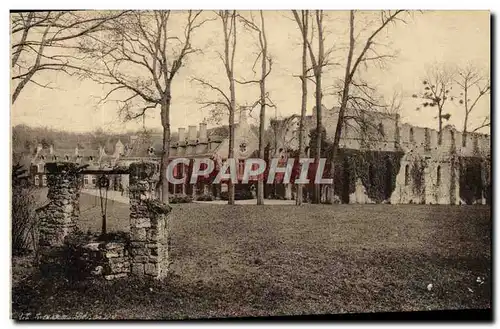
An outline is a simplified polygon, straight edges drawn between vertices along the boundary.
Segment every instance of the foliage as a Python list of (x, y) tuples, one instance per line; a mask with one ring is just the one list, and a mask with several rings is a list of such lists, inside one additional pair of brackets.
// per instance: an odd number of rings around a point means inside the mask
[[(158, 200), (154, 199), (147, 199), (145, 202), (149, 211), (155, 214), (166, 214), (170, 213), (171, 209), (172, 208), (168, 205)], [(183, 203), (192, 202), (192, 197), (190, 201), (182, 202), (174, 202), (177, 203)]]
[(489, 194), (488, 190), (488, 186), (482, 176), (481, 170), (482, 170), (483, 163), (481, 158), (471, 157), (460, 157), (460, 172), (459, 176), (460, 192), (460, 198), (466, 202), (466, 204), (473, 204), (478, 200), (482, 200), (483, 194), (485, 198)]
[(35, 209), (36, 203), (34, 194), (35, 190), (29, 183), (28, 177), (25, 170), (19, 165), (17, 164), (12, 167), (12, 208), (11, 212), (12, 228), (12, 251), (13, 255), (19, 255), (36, 249), (36, 222)]
[(213, 195), (211, 194), (201, 194), (200, 196), (199, 194), (196, 198), (197, 201), (213, 201), (215, 199)]
[(368, 151), (364, 151), (349, 149), (340, 149), (335, 162), (335, 194), (342, 195), (347, 187), (343, 186), (348, 179), (348, 190), (349, 194), (354, 193), (356, 179), (360, 179), (366, 189), (366, 192), (369, 198), (377, 202), (381, 202), (387, 200), (390, 196), (395, 188), (396, 182), (396, 177), (400, 169), (400, 163), (403, 156), (403, 152)]
[(411, 167), (410, 171), (411, 179), (412, 179), (413, 193), (420, 195), (424, 192), (425, 186), (425, 160), (423, 159), (419, 159), (415, 161), (414, 161)]
[(169, 204), (192, 203), (193, 199), (192, 197), (188, 195), (178, 194), (172, 194), (174, 195), (169, 195)]
[[(239, 190), (235, 190), (235, 200), (247, 200), (254, 199), (254, 197), (251, 191), (246, 189), (237, 189)], [(221, 191), (220, 199), (223, 200), (228, 200), (228, 192), (226, 191), (222, 192)]]
[(79, 149), (89, 149), (96, 150), (100, 146), (104, 146), (107, 153), (113, 153), (116, 142), (120, 140), (124, 143), (130, 139), (130, 136), (139, 134), (139, 131), (131, 131), (124, 133), (114, 133), (106, 132), (101, 129), (91, 132), (71, 132), (44, 127), (32, 127), (25, 125), (17, 125), (12, 128), (12, 148), (13, 152), (31, 154), (33, 154), (38, 144), (42, 144), (43, 148), (47, 148), (51, 145), (54, 145), (55, 149), (73, 149), (78, 146)]

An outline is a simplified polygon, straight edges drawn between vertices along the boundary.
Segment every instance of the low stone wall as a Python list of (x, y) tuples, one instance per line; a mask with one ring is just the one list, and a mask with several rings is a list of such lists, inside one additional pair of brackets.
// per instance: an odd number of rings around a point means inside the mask
[(84, 235), (76, 230), (76, 223), (79, 217), (79, 182), (78, 163), (47, 163), (48, 174), (49, 203), (36, 211), (40, 224), (40, 235), (39, 240), (41, 255), (40, 269), (49, 273), (60, 269), (71, 277), (80, 278), (91, 276), (101, 276), (109, 280), (126, 277), (130, 274), (141, 277), (164, 278), (168, 272), (168, 214), (172, 208), (155, 199), (155, 192), (159, 177), (157, 163), (135, 163), (130, 165), (130, 234), (126, 238), (107, 234), (101, 237)]
[(80, 257), (79, 261), (83, 264), (85, 268), (89, 269), (89, 275), (102, 276), (108, 280), (126, 277), (130, 274), (130, 264), (129, 253), (126, 242), (91, 242), (80, 247)]

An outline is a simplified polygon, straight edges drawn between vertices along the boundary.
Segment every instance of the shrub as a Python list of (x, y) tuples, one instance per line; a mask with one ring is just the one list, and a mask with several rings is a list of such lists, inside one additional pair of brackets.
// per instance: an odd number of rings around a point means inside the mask
[(201, 194), (203, 195), (198, 195), (196, 198), (197, 201), (213, 201), (215, 199), (213, 195), (209, 194)]
[(20, 165), (14, 165), (12, 173), (12, 207), (11, 211), (12, 223), (12, 251), (13, 255), (21, 255), (36, 249), (36, 223), (35, 208), (36, 204), (34, 195), (36, 191), (29, 183), (25, 169), (24, 171)]
[(187, 195), (177, 194), (173, 194), (175, 195), (169, 195), (169, 203), (171, 204), (190, 203), (194, 200), (193, 199), (191, 196)]
[[(235, 191), (235, 200), (245, 200), (254, 199), (254, 197), (251, 191), (247, 190), (237, 190), (239, 191)], [(222, 192), (220, 198), (222, 200), (228, 200), (228, 192), (226, 191), (224, 192)]]

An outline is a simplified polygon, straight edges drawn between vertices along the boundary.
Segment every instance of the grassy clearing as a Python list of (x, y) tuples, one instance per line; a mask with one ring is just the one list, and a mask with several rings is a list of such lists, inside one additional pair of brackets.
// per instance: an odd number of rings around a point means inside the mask
[[(171, 273), (164, 282), (142, 282), (130, 279), (117, 282), (69, 282), (31, 276), (15, 284), (13, 290), (13, 317), (45, 317), (137, 319), (163, 319), (284, 315), (367, 312), (433, 310), (475, 308), (491, 308), (491, 275), (490, 257), (491, 229), (490, 208), (478, 206), (366, 205), (242, 206), (183, 204), (173, 206), (171, 232)], [(113, 226), (117, 229), (128, 229), (128, 205), (115, 203)], [(100, 222), (82, 218), (82, 228), (99, 230)], [(484, 277), (484, 283), (476, 282), (477, 277)], [(429, 292), (427, 285), (433, 283), (433, 287)]]

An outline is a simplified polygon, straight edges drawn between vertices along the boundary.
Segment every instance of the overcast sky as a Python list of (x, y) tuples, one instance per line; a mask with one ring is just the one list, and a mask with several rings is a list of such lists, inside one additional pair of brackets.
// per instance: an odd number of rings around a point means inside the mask
[[(398, 52), (398, 56), (384, 67), (371, 67), (362, 73), (381, 94), (390, 97), (394, 90), (402, 91), (404, 97), (401, 115), (404, 121), (420, 126), (436, 127), (435, 113), (429, 110), (415, 111), (417, 104), (411, 96), (421, 88), (421, 78), (427, 66), (437, 62), (461, 65), (470, 62), (489, 71), (490, 59), (490, 12), (480, 11), (434, 11), (421, 13), (416, 12), (406, 19), (407, 23), (390, 26), (378, 41), (388, 46), (391, 51)], [(51, 80), (56, 89), (50, 90), (31, 85), (25, 88), (12, 108), (11, 119), (13, 125), (22, 123), (34, 126), (38, 125), (73, 131), (87, 131), (99, 128), (116, 132), (143, 127), (141, 122), (122, 123), (118, 118), (116, 104), (112, 103), (97, 107), (97, 100), (107, 92), (103, 87), (90, 81), (83, 81), (61, 74), (53, 74), (40, 77), (44, 81)], [(191, 57), (174, 82), (171, 116), (172, 129), (198, 123), (209, 115), (207, 110), (200, 110), (199, 100), (212, 98), (213, 94), (191, 81), (192, 77), (201, 77), (223, 88), (228, 88), (223, 67), (217, 56), (216, 50), (222, 51), (221, 25), (219, 21), (208, 22), (195, 36), (192, 44), (203, 49), (203, 53)], [(292, 76), (301, 72), (301, 54), (300, 35), (290, 12), (280, 11), (266, 11), (265, 15), (269, 46), (274, 61), (273, 70), (268, 79), (268, 91), (278, 110), (269, 109), (268, 116), (285, 116), (300, 112), (301, 87), (299, 79)], [(337, 62), (341, 65), (329, 69), (323, 82), (324, 87), (332, 86), (341, 76), (345, 64), (348, 23), (348, 11), (328, 11), (326, 21), (327, 29), (326, 48), (334, 47), (332, 62)], [(250, 32), (240, 30), (236, 56), (236, 78), (253, 78), (251, 68), (255, 55), (256, 44)], [(252, 104), (258, 96), (258, 86), (238, 86), (236, 97), (239, 104)], [(490, 112), (489, 97), (485, 97), (477, 106), (471, 124), (478, 123)], [(462, 129), (463, 109), (452, 105), (449, 110), (452, 114), (450, 123)], [(152, 111), (145, 120), (147, 128), (161, 128), (157, 109)], [(308, 114), (312, 114), (314, 87), (311, 83), (309, 90)], [(338, 106), (338, 98), (326, 97), (323, 103), (326, 107)], [(361, 19), (355, 28), (362, 30), (365, 21)]]

